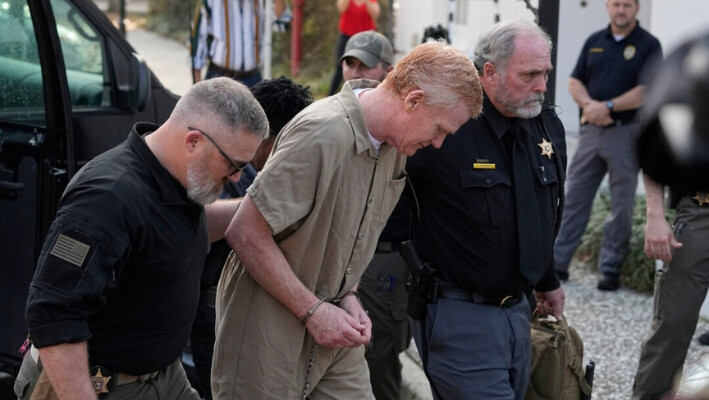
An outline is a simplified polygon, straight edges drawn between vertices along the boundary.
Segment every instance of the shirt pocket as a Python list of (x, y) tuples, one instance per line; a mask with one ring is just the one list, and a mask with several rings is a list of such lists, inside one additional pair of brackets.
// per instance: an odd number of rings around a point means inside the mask
[(535, 168), (535, 173), (539, 185), (537, 190), (538, 206), (545, 221), (552, 224), (555, 223), (556, 211), (558, 207), (559, 193), (559, 178), (556, 167), (550, 163), (545, 163)]
[(487, 225), (506, 225), (512, 223), (514, 214), (512, 209), (513, 203), (510, 178), (506, 172), (498, 170), (466, 170), (460, 172), (461, 184), (463, 194), (462, 199), (469, 211), (468, 215), (473, 223)]

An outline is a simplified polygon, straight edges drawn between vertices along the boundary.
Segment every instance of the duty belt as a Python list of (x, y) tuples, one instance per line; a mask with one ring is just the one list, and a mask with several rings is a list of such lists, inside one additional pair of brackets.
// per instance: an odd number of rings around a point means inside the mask
[(115, 387), (136, 382), (145, 382), (156, 378), (159, 372), (157, 370), (152, 372), (140, 375), (132, 375), (121, 373), (113, 373), (105, 367), (98, 365), (94, 365), (90, 370), (92, 384), (96, 393), (107, 393)]
[(452, 300), (471, 302), (471, 303), (497, 306), (503, 308), (508, 308), (518, 303), (521, 299), (523, 294), (519, 293), (514, 295), (502, 296), (488, 296), (462, 289), (446, 283), (436, 282), (433, 286), (432, 300), (435, 301), (440, 298)]

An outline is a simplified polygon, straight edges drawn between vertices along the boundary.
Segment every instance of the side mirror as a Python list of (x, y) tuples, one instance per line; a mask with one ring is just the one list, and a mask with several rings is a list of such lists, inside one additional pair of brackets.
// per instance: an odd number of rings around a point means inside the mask
[(131, 56), (129, 70), (129, 85), (118, 86), (119, 93), (120, 105), (134, 112), (138, 112), (144, 110), (151, 96), (151, 73), (147, 65), (142, 57), (134, 52)]

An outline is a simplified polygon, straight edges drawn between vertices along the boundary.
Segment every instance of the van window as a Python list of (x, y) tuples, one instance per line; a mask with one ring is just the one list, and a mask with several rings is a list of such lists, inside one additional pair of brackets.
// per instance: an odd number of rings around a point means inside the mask
[(83, 14), (73, 4), (66, 0), (52, 0), (51, 3), (56, 23), (66, 70), (67, 78), (71, 99), (72, 109), (103, 106), (110, 105), (110, 86), (108, 82), (103, 41), (101, 37)]
[(36, 39), (33, 25), (28, 6), (25, 0), (0, 0), (0, 118), (15, 121), (34, 121), (44, 126), (44, 102), (43, 83)]
[[(28, 122), (45, 126), (43, 78), (39, 59), (37, 41), (29, 8), (26, 0), (0, 0), (0, 119), (18, 122)], [(110, 105), (111, 95), (103, 40), (84, 15), (67, 0), (52, 0), (51, 2), (64, 61), (71, 101), (72, 110), (93, 108)]]

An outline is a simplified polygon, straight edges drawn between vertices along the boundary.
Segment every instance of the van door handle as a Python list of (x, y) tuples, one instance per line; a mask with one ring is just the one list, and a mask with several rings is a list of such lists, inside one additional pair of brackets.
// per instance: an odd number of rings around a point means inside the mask
[(24, 188), (24, 184), (20, 182), (0, 181), (0, 198), (8, 200), (16, 200), (19, 198), (19, 194)]

